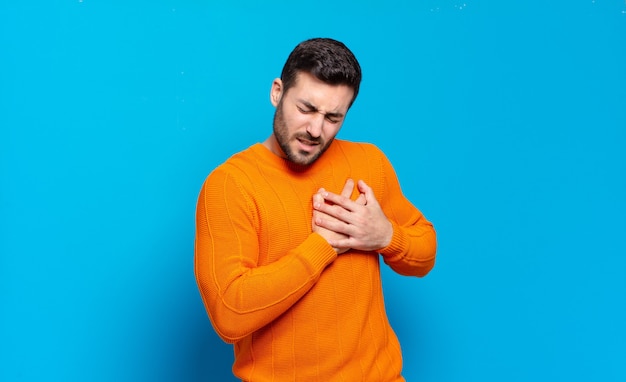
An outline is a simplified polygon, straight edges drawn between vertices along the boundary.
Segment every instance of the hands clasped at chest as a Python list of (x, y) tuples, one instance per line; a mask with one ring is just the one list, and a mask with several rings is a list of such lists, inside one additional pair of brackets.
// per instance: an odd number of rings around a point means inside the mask
[(339, 195), (328, 191), (323, 188), (313, 195), (313, 209), (312, 230), (322, 236), (340, 254), (352, 249), (372, 251), (386, 247), (391, 241), (393, 233), (393, 228), (389, 220), (384, 213), (371, 188), (364, 181), (359, 180), (356, 185), (360, 195), (354, 200), (350, 199), (356, 184), (352, 179), (348, 179)]

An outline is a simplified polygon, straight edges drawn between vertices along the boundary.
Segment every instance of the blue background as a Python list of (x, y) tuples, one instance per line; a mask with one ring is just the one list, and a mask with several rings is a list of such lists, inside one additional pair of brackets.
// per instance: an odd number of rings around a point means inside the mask
[(273, 112), (268, 91), (290, 50), (303, 39), (324, 35), (344, 41), (357, 55), (365, 72), (361, 92), (339, 137), (378, 144), (393, 162), (406, 195), (435, 223), (439, 237), (438, 264), (426, 279), (407, 279), (387, 271), (383, 274), (389, 315), (403, 346), (408, 381), (625, 381), (626, 377), (626, 7), (625, 1), (391, 1), (380, 3), (325, 1), (298, 3), (279, 1), (261, 5), (253, 2), (147, 1), (81, 1), (2, 1), (0, 13), (0, 381), (174, 381), (231, 380), (232, 349), (215, 336), (203, 308), (193, 276), (194, 211), (197, 194), (206, 175), (229, 156), (270, 135)]

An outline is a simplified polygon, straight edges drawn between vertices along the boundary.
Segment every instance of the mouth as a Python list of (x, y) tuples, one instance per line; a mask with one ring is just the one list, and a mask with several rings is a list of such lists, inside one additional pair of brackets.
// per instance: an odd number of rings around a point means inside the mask
[(314, 141), (303, 138), (297, 137), (296, 139), (298, 143), (299, 147), (301, 151), (309, 152), (315, 150), (316, 146), (317, 146), (321, 145), (319, 141)]

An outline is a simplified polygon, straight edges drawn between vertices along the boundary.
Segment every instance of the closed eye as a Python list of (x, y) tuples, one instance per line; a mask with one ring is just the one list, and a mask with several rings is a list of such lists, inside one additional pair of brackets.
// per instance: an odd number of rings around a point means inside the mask
[(297, 109), (302, 113), (306, 114), (315, 112), (317, 110), (308, 109), (310, 108), (305, 108), (298, 106), (297, 105)]
[(325, 115), (326, 120), (330, 122), (331, 123), (335, 124), (340, 122), (341, 120), (342, 119), (336, 116), (330, 115), (326, 114), (328, 115)]
[[(315, 106), (301, 100), (302, 104), (295, 104), (298, 111), (304, 114), (308, 114), (320, 112)], [(331, 112), (323, 114), (325, 119), (332, 124), (336, 124), (341, 122), (344, 116), (342, 113)]]

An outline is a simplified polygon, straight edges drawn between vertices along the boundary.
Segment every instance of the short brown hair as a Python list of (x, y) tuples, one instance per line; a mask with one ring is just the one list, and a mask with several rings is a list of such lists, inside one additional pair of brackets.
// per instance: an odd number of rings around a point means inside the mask
[(346, 85), (352, 88), (354, 92), (353, 98), (350, 104), (350, 107), (357, 96), (361, 80), (361, 68), (354, 54), (341, 42), (328, 38), (314, 38), (302, 42), (296, 46), (289, 56), (284, 66), (281, 74), (281, 78), (283, 85), (283, 90), (286, 91), (295, 84), (297, 74), (300, 72), (305, 72), (309, 73), (325, 83), (333, 85)]

